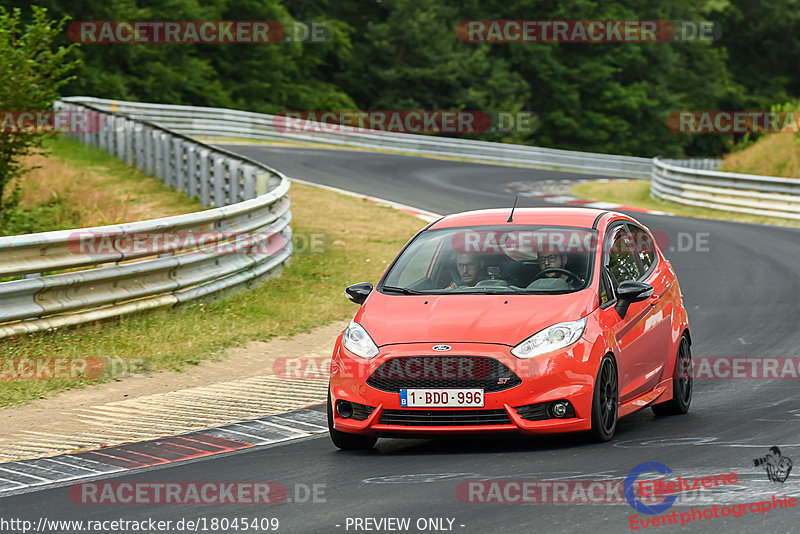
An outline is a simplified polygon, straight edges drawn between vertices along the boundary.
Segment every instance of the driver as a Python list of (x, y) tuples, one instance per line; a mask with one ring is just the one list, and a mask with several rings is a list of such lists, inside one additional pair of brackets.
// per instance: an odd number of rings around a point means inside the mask
[[(478, 282), (486, 279), (485, 270), (485, 262), (478, 254), (470, 253), (458, 253), (456, 260), (456, 266), (462, 282), (462, 286), (475, 286)], [(445, 289), (455, 289), (459, 286), (455, 281)]]

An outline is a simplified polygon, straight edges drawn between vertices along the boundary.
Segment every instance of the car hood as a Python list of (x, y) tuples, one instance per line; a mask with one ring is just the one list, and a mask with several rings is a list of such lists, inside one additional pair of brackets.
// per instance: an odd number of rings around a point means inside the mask
[(493, 343), (514, 346), (528, 337), (547, 327), (560, 322), (576, 320), (585, 316), (595, 308), (596, 300), (594, 293), (587, 289), (575, 293), (559, 295), (388, 295), (373, 291), (355, 318), (367, 331), (378, 346), (406, 343), (454, 343), (458, 342)]

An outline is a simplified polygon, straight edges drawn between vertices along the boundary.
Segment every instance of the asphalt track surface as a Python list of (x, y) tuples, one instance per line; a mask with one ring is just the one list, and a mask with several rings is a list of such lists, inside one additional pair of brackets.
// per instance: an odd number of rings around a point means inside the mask
[[(800, 391), (797, 380), (739, 380), (696, 380), (692, 408), (687, 416), (656, 418), (649, 409), (621, 420), (614, 441), (595, 445), (571, 435), (540, 438), (487, 438), (440, 440), (380, 440), (373, 452), (339, 453), (325, 435), (191, 463), (178, 464), (113, 478), (114, 482), (275, 481), (286, 485), (291, 502), (272, 505), (77, 505), (70, 500), (65, 486), (0, 499), (0, 516), (28, 519), (148, 519), (278, 517), (281, 532), (391, 532), (348, 528), (348, 518), (411, 518), (410, 528), (399, 532), (439, 532), (448, 530), (417, 530), (417, 519), (452, 518), (452, 531), (468, 533), (519, 532), (573, 533), (582, 532), (629, 532), (633, 509), (627, 504), (494, 504), (462, 502), (455, 491), (461, 481), (622, 480), (633, 467), (648, 460), (663, 463), (683, 478), (737, 472), (740, 483), (675, 504), (674, 511), (767, 500), (774, 494), (800, 495), (800, 467), (796, 467), (785, 483), (769, 482), (764, 471), (753, 466), (753, 459), (764, 455), (771, 446), (780, 446), (782, 453), (800, 463)], [(633, 214), (653, 231), (666, 233), (671, 243), (664, 251), (678, 273), (692, 329), (694, 357), (800, 357), (800, 230), (665, 216)], [(508, 182), (587, 178), (583, 175), (381, 154), (317, 149), (230, 146), (235, 150), (282, 170), (289, 176), (395, 201), (442, 214), (472, 209), (510, 206), (512, 197), (502, 189)], [(682, 528), (690, 532), (800, 532), (797, 508), (694, 521)], [(295, 493), (315, 484), (324, 484), (324, 502), (298, 502)], [(704, 243), (687, 251), (678, 249), (699, 234)], [(651, 526), (646, 532), (674, 532), (681, 526)], [(520, 206), (552, 205), (532, 199), (520, 199)]]

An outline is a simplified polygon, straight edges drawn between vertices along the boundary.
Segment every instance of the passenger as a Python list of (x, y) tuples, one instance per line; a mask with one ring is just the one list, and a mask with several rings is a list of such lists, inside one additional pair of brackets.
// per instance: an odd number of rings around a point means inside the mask
[[(470, 287), (474, 286), (479, 282), (487, 279), (485, 272), (485, 262), (477, 254), (463, 253), (457, 254), (456, 264), (457, 270), (461, 280), (461, 287), (465, 286)], [(454, 282), (445, 289), (456, 289), (460, 285)]]

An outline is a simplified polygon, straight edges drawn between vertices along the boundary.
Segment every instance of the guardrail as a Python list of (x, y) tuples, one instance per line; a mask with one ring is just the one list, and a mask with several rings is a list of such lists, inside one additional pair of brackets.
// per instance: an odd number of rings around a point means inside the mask
[(72, 97), (64, 100), (91, 104), (112, 112), (123, 112), (159, 123), (188, 135), (211, 138), (242, 138), (260, 140), (292, 140), (420, 154), (462, 157), (497, 164), (556, 169), (618, 177), (653, 180), (651, 193), (654, 197), (705, 208), (792, 219), (800, 218), (800, 206), (797, 200), (799, 180), (785, 178), (715, 172), (722, 160), (711, 159), (667, 160), (590, 153), (432, 136), (385, 132), (325, 132), (332, 126), (308, 121), (295, 121), (313, 132), (307, 134), (287, 132), (285, 117), (225, 109), (130, 102), (83, 97)]
[(242, 138), (258, 140), (292, 140), (308, 142), (377, 149), (415, 154), (461, 157), (496, 164), (560, 170), (627, 178), (650, 179), (652, 161), (648, 158), (582, 152), (518, 145), (403, 133), (368, 131), (349, 132), (345, 131), (327, 132), (332, 126), (308, 121), (296, 121), (314, 133), (299, 133), (286, 131), (286, 117), (218, 108), (154, 104), (81, 97), (69, 97), (63, 101), (90, 104), (111, 112), (118, 112), (152, 121), (187, 135), (210, 138)]
[(651, 189), (651, 196), (687, 205), (766, 216), (800, 220), (800, 179), (792, 178), (763, 176), (704, 170), (718, 167), (720, 160), (668, 160), (654, 157), (653, 163)]
[[(101, 147), (192, 196), (199, 196), (203, 204), (217, 208), (189, 214), (118, 225), (4, 237), (0, 237), (0, 279), (22, 275), (23, 279), (0, 282), (0, 337), (99, 320), (141, 310), (169, 306), (248, 285), (278, 275), (293, 253), (288, 179), (282, 173), (253, 160), (199, 142), (162, 126), (75, 102), (59, 102), (57, 108), (90, 112), (106, 126), (95, 133), (77, 135), (84, 143)], [(202, 236), (202, 242), (192, 246), (175, 237)]]

